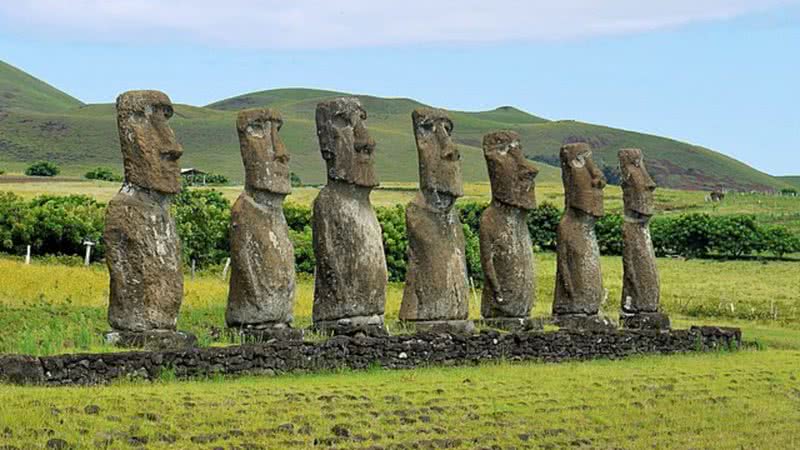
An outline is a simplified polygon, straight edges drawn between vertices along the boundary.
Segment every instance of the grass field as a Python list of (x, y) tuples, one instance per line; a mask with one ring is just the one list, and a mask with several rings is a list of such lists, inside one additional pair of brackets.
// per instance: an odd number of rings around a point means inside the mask
[[(739, 326), (746, 340), (759, 343), (758, 349), (697, 355), (637, 357), (626, 360), (555, 364), (492, 362), (476, 367), (427, 368), (404, 371), (378, 370), (285, 375), (277, 377), (213, 378), (179, 381), (167, 370), (156, 383), (125, 381), (102, 387), (41, 388), (0, 385), (0, 448), (223, 448), (227, 449), (320, 448), (386, 449), (439, 448), (605, 448), (628, 449), (661, 448), (750, 448), (791, 449), (800, 447), (800, 283), (799, 261), (737, 261), (658, 259), (662, 283), (662, 305), (677, 329), (702, 324)], [(101, 334), (107, 330), (108, 275), (104, 265), (66, 265), (56, 258), (37, 259), (25, 266), (20, 257), (0, 256), (0, 353), (49, 354), (120, 351), (102, 344)], [(755, 214), (763, 223), (782, 223), (800, 232), (800, 198), (742, 194), (728, 195), (722, 203), (705, 202), (705, 193), (659, 189), (655, 200), (660, 214), (692, 212)], [(230, 345), (223, 331), (227, 284), (216, 267), (185, 280), (185, 299), (177, 326), (198, 335), (201, 345)], [(27, 198), (43, 194), (85, 193), (106, 202), (118, 189), (118, 184), (64, 179), (46, 183), (0, 177), (0, 190), (11, 190)], [(536, 254), (537, 300), (533, 316), (549, 315), (554, 284), (555, 254)], [(622, 280), (621, 259), (603, 256), (602, 263), (607, 299), (602, 309), (614, 318), (617, 314)], [(386, 183), (372, 194), (373, 204), (387, 206), (407, 202), (414, 194), (412, 183)], [(295, 309), (296, 327), (310, 325), (313, 282), (308, 276), (299, 278)], [(387, 292), (387, 321), (393, 333), (405, 332), (397, 320), (402, 291), (401, 283), (392, 283)], [(537, 184), (537, 199), (561, 206), (564, 196), (557, 180)], [(486, 182), (465, 185), (465, 200), (489, 201), (489, 189)], [(606, 210), (617, 213), (621, 208), (621, 190), (612, 186), (606, 189)], [(317, 193), (316, 188), (298, 188), (289, 200), (307, 206)], [(470, 301), (470, 318), (478, 319), (480, 291), (474, 291)], [(220, 188), (231, 201), (241, 192), (240, 186)]]
[[(0, 328), (0, 352), (46, 354), (81, 351), (112, 351), (101, 344), (101, 333), (107, 331), (106, 312), (108, 293), (108, 276), (104, 265), (70, 267), (36, 262), (27, 267), (18, 259), (1, 258), (0, 263), (0, 323), (9, 324)], [(785, 347), (795, 340), (800, 346), (800, 278), (797, 274), (800, 263), (789, 261), (762, 262), (752, 261), (716, 261), (661, 259), (659, 263), (662, 280), (662, 306), (677, 319), (724, 322), (735, 321), (737, 326), (754, 327), (748, 338), (766, 339), (764, 343)], [(179, 328), (195, 333), (203, 345), (227, 343), (221, 331), (224, 327), (224, 310), (227, 298), (227, 283), (220, 278), (219, 272), (206, 272), (193, 280), (186, 278), (184, 303), (179, 320)], [(533, 316), (549, 315), (553, 293), (555, 272), (555, 254), (537, 254), (537, 301)], [(621, 260), (617, 257), (604, 257), (602, 261), (604, 274), (604, 286), (608, 293), (604, 310), (615, 318), (619, 308), (622, 275)], [(300, 277), (294, 314), (297, 326), (310, 325), (313, 285), (310, 278)], [(391, 283), (387, 295), (386, 315), (392, 331), (402, 331), (397, 321), (403, 285)], [(475, 290), (470, 300), (470, 318), (478, 319), (480, 292)], [(777, 329), (775, 336), (764, 332)]]
[(737, 353), (636, 358), (617, 362), (601, 361), (552, 365), (499, 363), (469, 368), (434, 368), (409, 371), (346, 372), (271, 378), (215, 379), (187, 382), (164, 381), (156, 384), (122, 383), (109, 387), (69, 388), (0, 387), (0, 439), (23, 448), (40, 448), (57, 439), (80, 448), (342, 448), (462, 448), (608, 448), (625, 449), (680, 448), (753, 448), (792, 449), (800, 445), (800, 351), (741, 351)]

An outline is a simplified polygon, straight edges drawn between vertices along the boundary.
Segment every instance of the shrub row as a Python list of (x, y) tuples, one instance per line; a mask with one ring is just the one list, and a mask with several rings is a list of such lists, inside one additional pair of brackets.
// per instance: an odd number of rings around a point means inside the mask
[[(94, 252), (96, 258), (103, 257), (104, 247), (101, 239), (104, 223), (104, 205), (87, 196), (43, 196), (27, 201), (11, 193), (0, 193), (0, 250), (23, 255), (26, 245), (31, 245), (35, 254), (80, 255), (84, 252), (83, 241), (88, 239), (98, 243)], [(651, 234), (656, 253), (660, 256), (706, 257), (712, 255), (734, 258), (752, 254), (769, 253), (778, 257), (800, 251), (800, 238), (781, 227), (760, 225), (752, 215), (711, 216), (706, 214), (687, 214), (674, 216), (658, 216), (651, 223)], [(211, 190), (185, 190), (175, 199), (173, 209), (182, 243), (184, 261), (194, 260), (199, 267), (221, 263), (229, 254), (230, 203), (219, 192)], [(381, 207), (375, 209), (383, 230), (384, 247), (391, 280), (399, 281), (405, 279), (407, 246), (404, 205)], [(284, 209), (296, 255), (296, 269), (300, 272), (313, 273), (315, 263), (312, 245), (310, 207), (286, 203)], [(457, 205), (466, 238), (466, 255), (469, 274), (478, 285), (482, 280), (479, 250), (479, 219), (486, 205), (481, 203), (462, 203)], [(544, 203), (529, 213), (528, 226), (534, 245), (540, 250), (553, 251), (556, 246), (556, 231), (562, 212), (551, 203)], [(618, 215), (608, 215), (598, 221), (596, 230), (601, 253), (608, 255), (620, 255), (622, 251), (622, 218)]]

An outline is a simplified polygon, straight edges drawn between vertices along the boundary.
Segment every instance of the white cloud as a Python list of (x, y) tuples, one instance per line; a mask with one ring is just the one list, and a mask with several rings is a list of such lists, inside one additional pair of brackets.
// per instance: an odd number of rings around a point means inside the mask
[(722, 20), (787, 4), (797, 4), (798, 0), (406, 0), (263, 0), (25, 0), (0, 0), (0, 15), (7, 26), (38, 36), (45, 35), (95, 42), (151, 43), (160, 42), (183, 42), (230, 47), (265, 48), (300, 48), (317, 49), (392, 45), (559, 40), (641, 32), (711, 20)]

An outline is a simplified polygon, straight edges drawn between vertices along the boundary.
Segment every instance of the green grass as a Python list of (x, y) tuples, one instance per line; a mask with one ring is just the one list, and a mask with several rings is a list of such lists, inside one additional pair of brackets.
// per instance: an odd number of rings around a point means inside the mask
[[(693, 321), (710, 321), (720, 325), (732, 321), (768, 344), (776, 344), (778, 348), (800, 348), (800, 277), (796, 277), (799, 263), (789, 261), (762, 262), (752, 261), (716, 261), (662, 259), (658, 260), (662, 281), (662, 307), (686, 327)], [(105, 315), (108, 295), (108, 276), (104, 266), (97, 264), (90, 267), (61, 265), (36, 261), (28, 267), (18, 258), (13, 259), (0, 257), (0, 323), (7, 324), (0, 329), (0, 353), (50, 354), (81, 351), (113, 351), (102, 344), (101, 334), (108, 329)], [(222, 281), (219, 267), (191, 279), (186, 276), (185, 297), (178, 324), (179, 328), (195, 333), (203, 345), (218, 345), (231, 343), (224, 339), (224, 311), (227, 299), (227, 282)], [(550, 313), (555, 277), (555, 255), (543, 252), (536, 257), (537, 299), (533, 316), (546, 316)], [(620, 304), (622, 271), (620, 257), (603, 257), (602, 262), (607, 300), (603, 307), (607, 314), (616, 318)], [(297, 326), (310, 326), (313, 286), (310, 276), (300, 276), (294, 313)], [(387, 295), (386, 316), (391, 330), (402, 330), (397, 320), (402, 294), (402, 283), (390, 283)], [(470, 296), (470, 318), (479, 319), (480, 290)]]
[(433, 368), (405, 371), (340, 372), (263, 378), (213, 379), (174, 383), (167, 372), (160, 383), (123, 382), (107, 387), (44, 388), (0, 386), (0, 429), (7, 444), (43, 448), (50, 439), (61, 439), (79, 448), (131, 448), (146, 442), (147, 448), (394, 448), (505, 448), (786, 448), (800, 447), (800, 393), (798, 386), (800, 351), (744, 352), (633, 358), (626, 360), (549, 365), (497, 363), (465, 368)]
[[(487, 177), (481, 146), (482, 134), (499, 129), (514, 129), (522, 135), (523, 146), (527, 155), (556, 155), (561, 144), (568, 140), (589, 140), (595, 147), (596, 159), (616, 167), (616, 153), (619, 148), (633, 146), (644, 150), (651, 171), (662, 186), (689, 188), (709, 188), (720, 185), (742, 190), (782, 188), (789, 183), (757, 171), (742, 163), (710, 150), (665, 138), (574, 121), (549, 121), (508, 106), (481, 112), (452, 112), (455, 128), (454, 137), (460, 145), (465, 181), (485, 181)], [(121, 173), (121, 158), (113, 107), (111, 103), (86, 105), (7, 65), (0, 67), (0, 97), (10, 91), (16, 100), (5, 108), (0, 104), (0, 167), (8, 171), (19, 171), (24, 163), (39, 159), (51, 160), (60, 164), (67, 175), (80, 175), (93, 166), (107, 166)], [(236, 110), (246, 107), (272, 107), (281, 111), (285, 119), (282, 136), (291, 154), (291, 167), (306, 183), (324, 183), (324, 165), (319, 153), (314, 124), (314, 108), (319, 101), (348, 94), (307, 89), (277, 89), (242, 95), (203, 107), (176, 105), (172, 125), (185, 150), (181, 163), (185, 167), (197, 167), (221, 173), (238, 182), (243, 179), (243, 169), (234, 125)], [(412, 135), (410, 112), (421, 104), (411, 99), (378, 97), (359, 95), (369, 113), (368, 126), (377, 143), (376, 165), (379, 178), (384, 181), (413, 182), (418, 178), (417, 154)], [(543, 179), (557, 175), (558, 169), (540, 164)]]

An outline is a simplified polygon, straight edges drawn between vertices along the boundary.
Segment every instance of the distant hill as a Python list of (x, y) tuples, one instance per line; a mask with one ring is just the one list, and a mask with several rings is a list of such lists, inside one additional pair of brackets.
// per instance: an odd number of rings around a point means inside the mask
[[(786, 187), (786, 181), (765, 174), (729, 157), (705, 148), (661, 137), (573, 121), (550, 121), (507, 105), (489, 111), (475, 112), (452, 111), (451, 116), (455, 124), (454, 137), (460, 146), (463, 157), (464, 178), (468, 181), (487, 180), (486, 170), (480, 146), (483, 133), (499, 129), (513, 129), (521, 134), (524, 151), (531, 159), (552, 160), (564, 142), (588, 142), (594, 149), (599, 164), (616, 167), (616, 151), (623, 147), (638, 147), (644, 150), (650, 171), (659, 184), (666, 187), (693, 189), (725, 188), (743, 190), (768, 190)], [(89, 167), (110, 166), (121, 172), (121, 161), (113, 104), (86, 104), (4, 63), (0, 63), (0, 166), (4, 163), (14, 165), (40, 159), (51, 160), (61, 164), (66, 174), (80, 174)], [(296, 88), (270, 90), (246, 94), (212, 103), (204, 107), (177, 105), (171, 123), (185, 149), (181, 164), (224, 174), (235, 181), (242, 181), (243, 173), (234, 123), (236, 110), (254, 107), (270, 107), (281, 111), (285, 120), (282, 136), (291, 154), (291, 168), (307, 183), (324, 183), (324, 165), (319, 153), (314, 124), (314, 108), (320, 100), (351, 94), (330, 91)], [(382, 181), (416, 181), (418, 172), (410, 118), (411, 110), (424, 104), (411, 99), (358, 95), (368, 112), (368, 129), (377, 142), (377, 170)], [(539, 162), (541, 182), (559, 180), (559, 169)]]
[(789, 184), (790, 184), (796, 188), (800, 188), (800, 175), (796, 176), (779, 176), (775, 178), (777, 178)]

